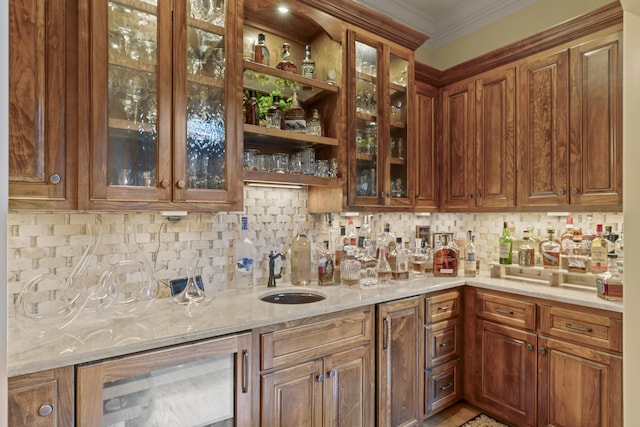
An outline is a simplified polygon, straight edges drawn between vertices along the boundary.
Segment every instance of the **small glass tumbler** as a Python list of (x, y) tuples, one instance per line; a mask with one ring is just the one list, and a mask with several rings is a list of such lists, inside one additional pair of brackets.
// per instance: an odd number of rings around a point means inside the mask
[(247, 149), (244, 153), (244, 169), (247, 170), (257, 170), (257, 160), (256, 158), (259, 153), (259, 150), (255, 149)]
[(286, 153), (276, 153), (272, 155), (273, 159), (273, 171), (279, 173), (289, 173), (289, 155)]

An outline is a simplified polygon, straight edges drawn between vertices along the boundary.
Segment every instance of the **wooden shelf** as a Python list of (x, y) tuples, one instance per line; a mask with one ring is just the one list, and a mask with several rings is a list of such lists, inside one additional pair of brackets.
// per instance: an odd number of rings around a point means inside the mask
[(187, 26), (190, 27), (195, 28), (212, 33), (223, 36), (225, 35), (225, 30), (224, 28), (211, 23), (190, 17), (187, 17)]
[(270, 128), (254, 125), (244, 124), (243, 127), (245, 141), (261, 143), (266, 143), (275, 140), (279, 142), (293, 142), (303, 146), (312, 146), (316, 145), (331, 146), (339, 146), (339, 140), (334, 138), (315, 136), (285, 130)]
[(405, 159), (401, 159), (393, 157), (391, 157), (390, 160), (390, 164), (393, 165), (399, 165), (406, 166), (407, 162), (407, 160)]
[(263, 172), (244, 170), (244, 181), (247, 182), (277, 184), (286, 184), (312, 186), (329, 186), (333, 187), (342, 185), (340, 178), (334, 178), (320, 177), (309, 175), (283, 173), (267, 172)]
[(140, 131), (150, 133), (155, 132), (156, 124), (145, 123), (141, 122), (135, 122), (124, 119), (109, 118), (109, 128), (138, 132)]
[(543, 267), (523, 267), (516, 264), (505, 265), (497, 263), (491, 263), (490, 266), (491, 277), (521, 281), (543, 285), (552, 286), (567, 287), (591, 291), (595, 291), (597, 274), (593, 273), (587, 273), (573, 272), (563, 269), (547, 269)]

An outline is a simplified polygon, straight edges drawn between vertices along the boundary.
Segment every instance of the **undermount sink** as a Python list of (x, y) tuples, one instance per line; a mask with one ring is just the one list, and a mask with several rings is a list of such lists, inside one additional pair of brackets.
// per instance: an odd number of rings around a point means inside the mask
[(282, 304), (303, 304), (321, 301), (327, 298), (324, 295), (307, 291), (284, 291), (282, 292), (274, 293), (261, 296), (260, 300), (271, 303)]

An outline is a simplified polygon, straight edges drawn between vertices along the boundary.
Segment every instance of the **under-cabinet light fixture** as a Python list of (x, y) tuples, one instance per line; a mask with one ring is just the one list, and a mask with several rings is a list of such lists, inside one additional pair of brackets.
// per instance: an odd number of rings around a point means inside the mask
[(547, 215), (551, 217), (565, 217), (570, 216), (570, 213), (568, 212), (548, 212)]
[(416, 212), (415, 215), (418, 216), (431, 216), (431, 213), (429, 212)]
[(289, 8), (285, 6), (280, 6), (279, 5), (278, 10), (281, 14), (287, 14), (289, 12)]
[(303, 185), (285, 184), (280, 184), (258, 183), (248, 183), (247, 186), (256, 187), (276, 188), (289, 189), (301, 189)]
[(358, 212), (340, 212), (339, 216), (340, 215), (342, 217), (356, 217), (360, 215), (360, 213)]

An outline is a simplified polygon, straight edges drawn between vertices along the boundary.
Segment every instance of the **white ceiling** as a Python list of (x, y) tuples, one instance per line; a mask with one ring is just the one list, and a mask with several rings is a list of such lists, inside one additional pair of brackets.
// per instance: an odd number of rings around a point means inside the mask
[(423, 47), (430, 49), (434, 49), (463, 36), (533, 3), (538, 0), (356, 0), (360, 3), (377, 10), (403, 23), (427, 34), (430, 38)]

